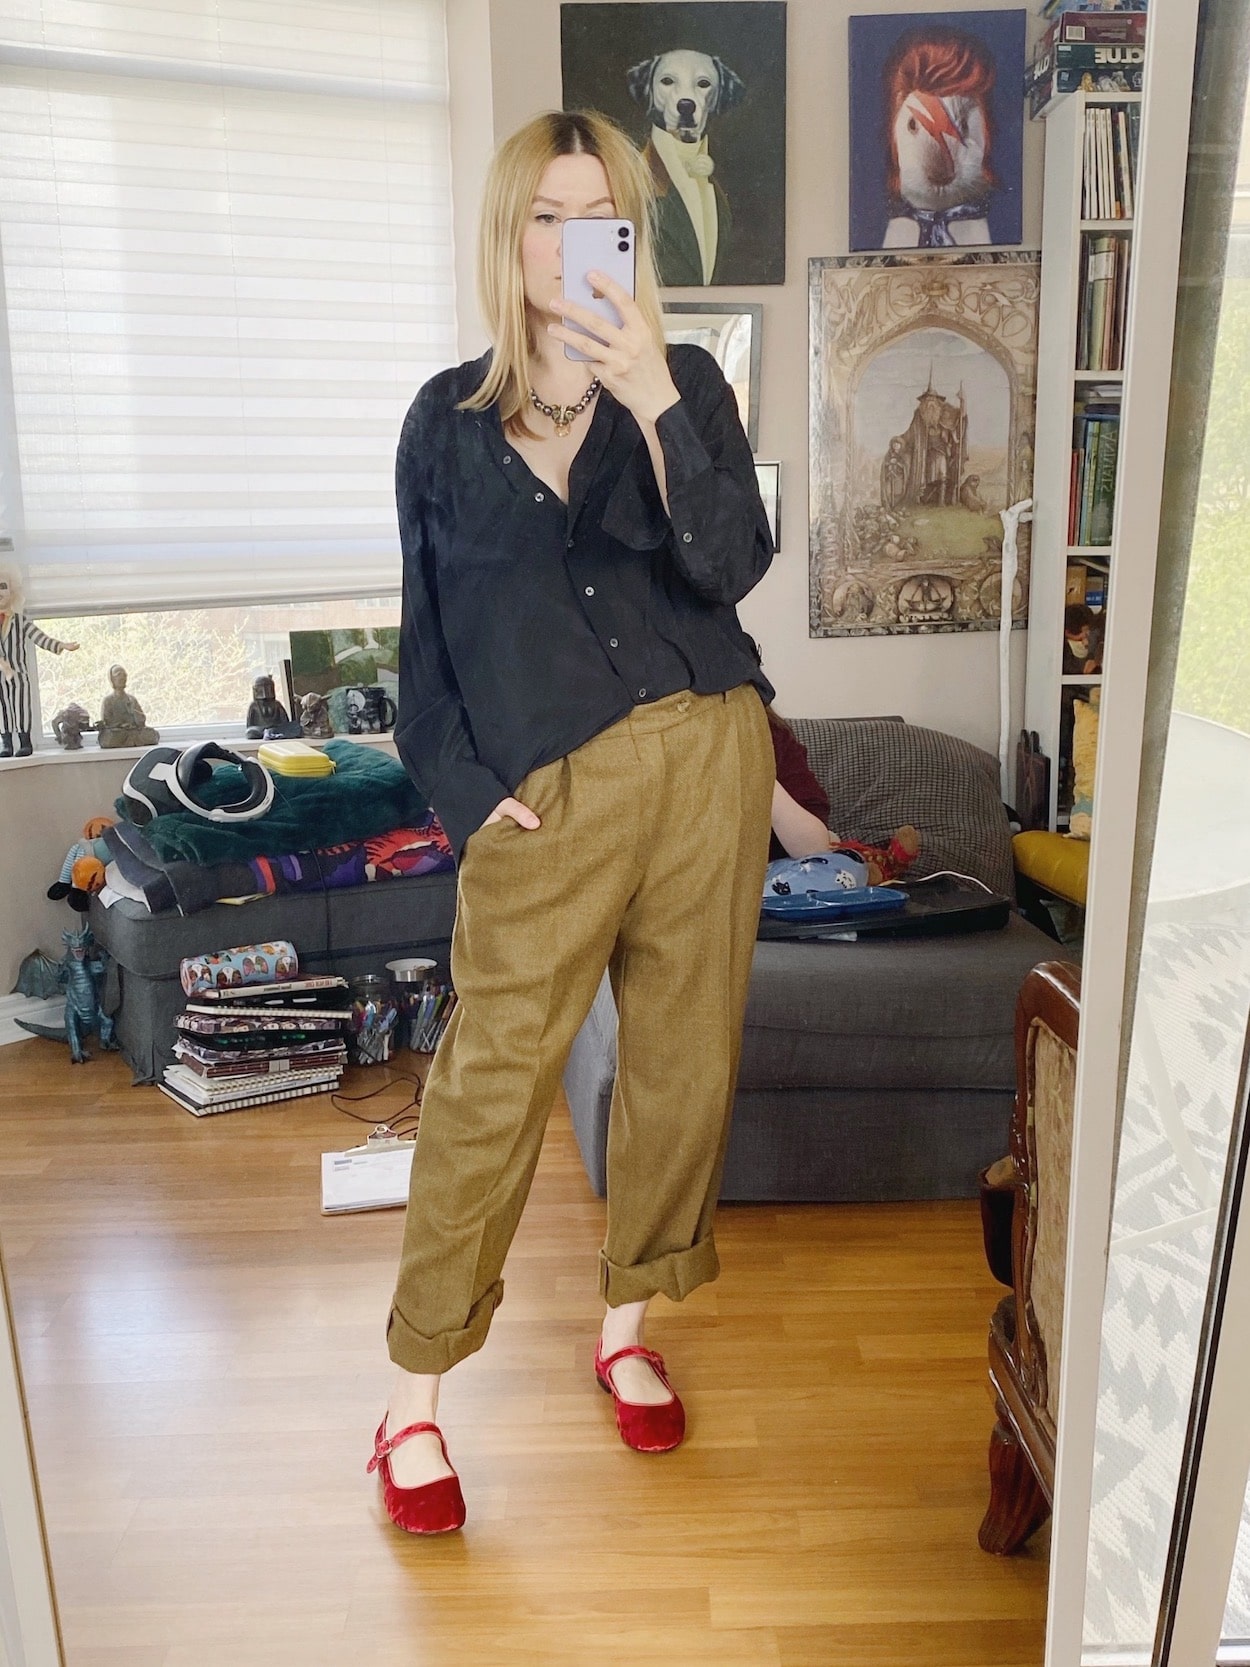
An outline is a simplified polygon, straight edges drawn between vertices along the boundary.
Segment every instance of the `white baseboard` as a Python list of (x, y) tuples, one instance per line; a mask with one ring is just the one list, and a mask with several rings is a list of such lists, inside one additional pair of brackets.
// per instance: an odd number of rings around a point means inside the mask
[(0, 1045), (29, 1040), (30, 1033), (20, 1028), (15, 1022), (18, 1018), (53, 1027), (64, 1026), (65, 997), (60, 995), (49, 998), (37, 998), (14, 994), (0, 997)]

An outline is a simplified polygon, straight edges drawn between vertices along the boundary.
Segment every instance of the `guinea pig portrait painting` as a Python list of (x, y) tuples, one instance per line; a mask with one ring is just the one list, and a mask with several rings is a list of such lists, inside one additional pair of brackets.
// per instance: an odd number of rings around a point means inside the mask
[(849, 18), (849, 90), (850, 248), (857, 251), (1019, 245), (1022, 237), (1021, 193), (1023, 116), (1021, 93), (1025, 59), (1025, 14), (1024, 10), (857, 16)]

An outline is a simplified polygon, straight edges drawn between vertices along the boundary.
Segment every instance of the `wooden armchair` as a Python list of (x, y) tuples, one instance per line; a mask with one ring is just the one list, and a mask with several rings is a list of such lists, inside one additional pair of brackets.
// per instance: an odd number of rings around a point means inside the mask
[(1067, 1222), (1080, 987), (1080, 968), (1055, 960), (1037, 966), (1022, 983), (1016, 1010), (1017, 1092), (1008, 1154), (980, 1177), (987, 1257), (994, 1275), (1012, 1288), (992, 1316), (989, 1338), (989, 1380), (998, 1415), (989, 1447), (990, 1502), (979, 1532), (980, 1547), (995, 1554), (1013, 1553), (1042, 1525), (1050, 1513), (1053, 1496), (1059, 1371), (1065, 1280)]

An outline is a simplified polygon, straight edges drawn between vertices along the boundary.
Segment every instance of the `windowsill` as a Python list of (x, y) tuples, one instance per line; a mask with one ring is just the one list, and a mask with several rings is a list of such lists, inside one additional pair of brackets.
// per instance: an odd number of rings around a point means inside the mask
[[(42, 765), (65, 765), (84, 762), (131, 761), (138, 759), (149, 749), (140, 747), (103, 749), (86, 737), (81, 749), (64, 749), (54, 746), (41, 747), (25, 758), (0, 759), (0, 773)], [(162, 741), (171, 745), (190, 746), (198, 740), (216, 739), (232, 750), (242, 753), (254, 753), (264, 744), (262, 740), (224, 736), (218, 733), (162, 736)], [(332, 738), (370, 745), (378, 745), (393, 742), (393, 730), (381, 734), (339, 735)], [(311, 740), (309, 744), (318, 745), (318, 740)]]

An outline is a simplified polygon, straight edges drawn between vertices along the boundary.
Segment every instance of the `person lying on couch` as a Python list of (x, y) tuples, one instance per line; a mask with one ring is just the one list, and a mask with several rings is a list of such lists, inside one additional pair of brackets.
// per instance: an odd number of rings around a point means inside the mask
[[(879, 885), (900, 876), (919, 854), (920, 840), (917, 830), (909, 825), (897, 829), (887, 847), (876, 847), (832, 833), (828, 826), (830, 808), (827, 795), (810, 768), (805, 747), (771, 703), (766, 708), (776, 768), (772, 802), (769, 860), (806, 856), (825, 849), (844, 850), (868, 863), (870, 884)], [(761, 658), (758, 644), (753, 644), (757, 658)]]

